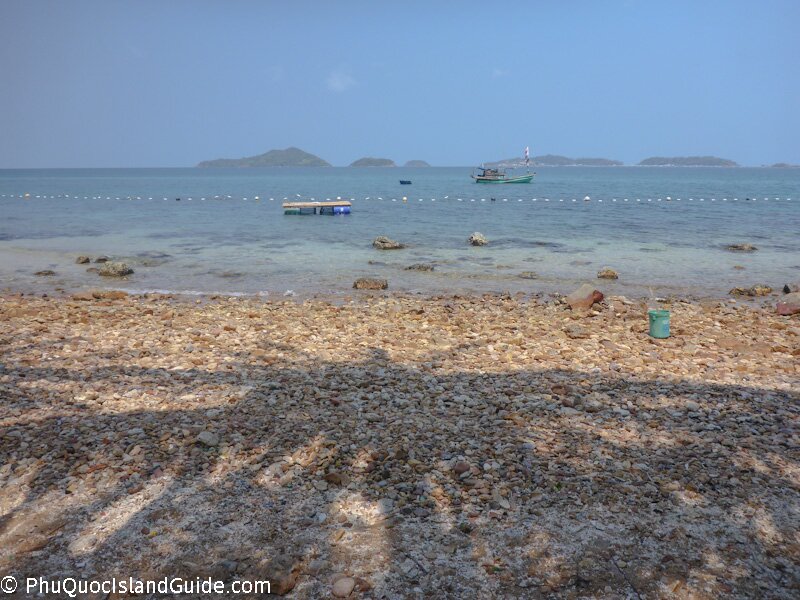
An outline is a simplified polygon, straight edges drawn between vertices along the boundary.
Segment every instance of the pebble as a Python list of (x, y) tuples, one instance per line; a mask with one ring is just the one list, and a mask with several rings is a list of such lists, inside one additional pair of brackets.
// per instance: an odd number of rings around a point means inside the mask
[(356, 582), (354, 578), (345, 576), (336, 580), (333, 586), (332, 591), (333, 596), (339, 598), (346, 598), (350, 596), (355, 586)]

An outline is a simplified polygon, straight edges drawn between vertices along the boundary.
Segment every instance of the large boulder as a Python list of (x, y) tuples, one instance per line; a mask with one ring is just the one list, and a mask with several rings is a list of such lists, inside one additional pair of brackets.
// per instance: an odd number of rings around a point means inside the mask
[(109, 262), (102, 263), (102, 267), (99, 269), (98, 274), (107, 277), (123, 277), (131, 274), (135, 271), (125, 263), (109, 261)]
[(488, 239), (479, 232), (474, 232), (468, 239), (469, 243), (474, 246), (483, 246), (489, 243)]
[(772, 288), (766, 285), (761, 285), (757, 284), (748, 288), (737, 287), (730, 290), (729, 294), (753, 297), (765, 296), (773, 292)]
[(376, 249), (383, 250), (389, 250), (402, 249), (406, 247), (404, 244), (400, 243), (389, 238), (385, 236), (379, 236), (375, 238), (372, 244)]
[(354, 282), (353, 287), (354, 289), (377, 290), (382, 290), (388, 288), (388, 282), (386, 279), (364, 278), (359, 278)]
[(564, 298), (565, 300), (573, 310), (580, 309), (588, 309), (594, 304), (603, 300), (605, 296), (598, 290), (588, 284), (583, 284), (582, 286)]
[(800, 292), (792, 292), (782, 296), (776, 307), (777, 314), (785, 316), (797, 314), (800, 314)]

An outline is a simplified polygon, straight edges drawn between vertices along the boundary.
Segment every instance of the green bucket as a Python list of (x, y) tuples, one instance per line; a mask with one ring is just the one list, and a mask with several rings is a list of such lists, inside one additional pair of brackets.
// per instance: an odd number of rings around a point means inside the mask
[(649, 335), (654, 338), (659, 338), (661, 339), (670, 337), (670, 312), (667, 310), (648, 310), (649, 324)]

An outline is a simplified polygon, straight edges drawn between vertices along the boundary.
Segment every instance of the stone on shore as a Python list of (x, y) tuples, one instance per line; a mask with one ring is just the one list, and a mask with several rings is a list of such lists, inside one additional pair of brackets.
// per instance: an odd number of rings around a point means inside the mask
[(81, 255), (76, 258), (76, 264), (83, 264), (90, 263), (91, 260), (89, 256), (87, 256)]
[(94, 261), (96, 263), (104, 263), (110, 261), (110, 257), (103, 255), (102, 256), (98, 256)]
[(197, 441), (206, 446), (213, 447), (219, 445), (219, 437), (215, 434), (209, 431), (202, 431), (197, 437)]
[(402, 249), (406, 247), (405, 244), (400, 243), (385, 236), (379, 236), (375, 238), (372, 244), (374, 248), (381, 250), (389, 250)]
[(794, 292), (785, 294), (777, 304), (777, 314), (784, 316), (794, 315), (800, 313), (800, 292)]
[(748, 288), (736, 287), (730, 290), (729, 295), (736, 295), (754, 297), (764, 296), (769, 295), (773, 291), (771, 287), (762, 284), (758, 284)]
[(603, 300), (604, 296), (601, 292), (589, 284), (583, 284), (581, 287), (565, 297), (565, 300), (573, 310), (578, 309), (588, 309), (594, 304)]
[(354, 282), (353, 287), (354, 289), (371, 290), (383, 290), (388, 288), (388, 280), (384, 279), (368, 278), (359, 278)]
[(597, 272), (597, 278), (604, 279), (614, 279), (614, 280), (618, 279), (618, 273), (614, 270), (608, 267), (606, 267)]
[(488, 239), (482, 234), (479, 232), (474, 232), (468, 239), (469, 244), (473, 246), (483, 246), (489, 243)]
[(333, 596), (339, 598), (346, 598), (350, 596), (355, 586), (355, 579), (347, 576), (337, 578), (333, 586), (332, 591)]
[(726, 246), (725, 249), (729, 251), (736, 252), (752, 252), (757, 250), (757, 247), (749, 243), (743, 243), (739, 244), (731, 244)]
[(104, 262), (102, 266), (97, 273), (101, 276), (110, 277), (123, 277), (134, 273), (133, 269), (125, 263), (119, 262)]

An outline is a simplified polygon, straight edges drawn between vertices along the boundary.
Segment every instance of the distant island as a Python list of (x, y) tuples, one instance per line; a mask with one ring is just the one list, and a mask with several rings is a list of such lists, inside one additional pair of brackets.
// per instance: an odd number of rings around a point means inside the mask
[(687, 157), (650, 157), (637, 164), (640, 166), (692, 166), (715, 167), (735, 167), (739, 166), (736, 162), (726, 159), (710, 156), (689, 156)]
[(779, 162), (781, 163), (776, 163), (772, 165), (771, 164), (771, 168), (800, 168), (800, 165), (798, 165), (787, 163)]
[(409, 160), (403, 165), (406, 167), (430, 167), (431, 165), (425, 161), (423, 160)]
[(350, 167), (396, 167), (395, 162), (389, 159), (381, 158), (364, 157), (364, 158), (359, 159), (350, 164)]
[[(576, 158), (574, 159), (563, 156), (549, 154), (540, 156), (531, 157), (531, 164), (542, 166), (621, 166), (624, 164), (620, 161), (602, 158)], [(525, 166), (524, 159), (518, 157), (494, 162), (484, 163), (488, 167), (516, 168)]]
[(329, 163), (318, 157), (295, 147), (291, 147), (284, 150), (274, 149), (260, 155), (235, 159), (221, 159), (202, 161), (196, 166), (201, 168), (218, 167), (331, 167)]

